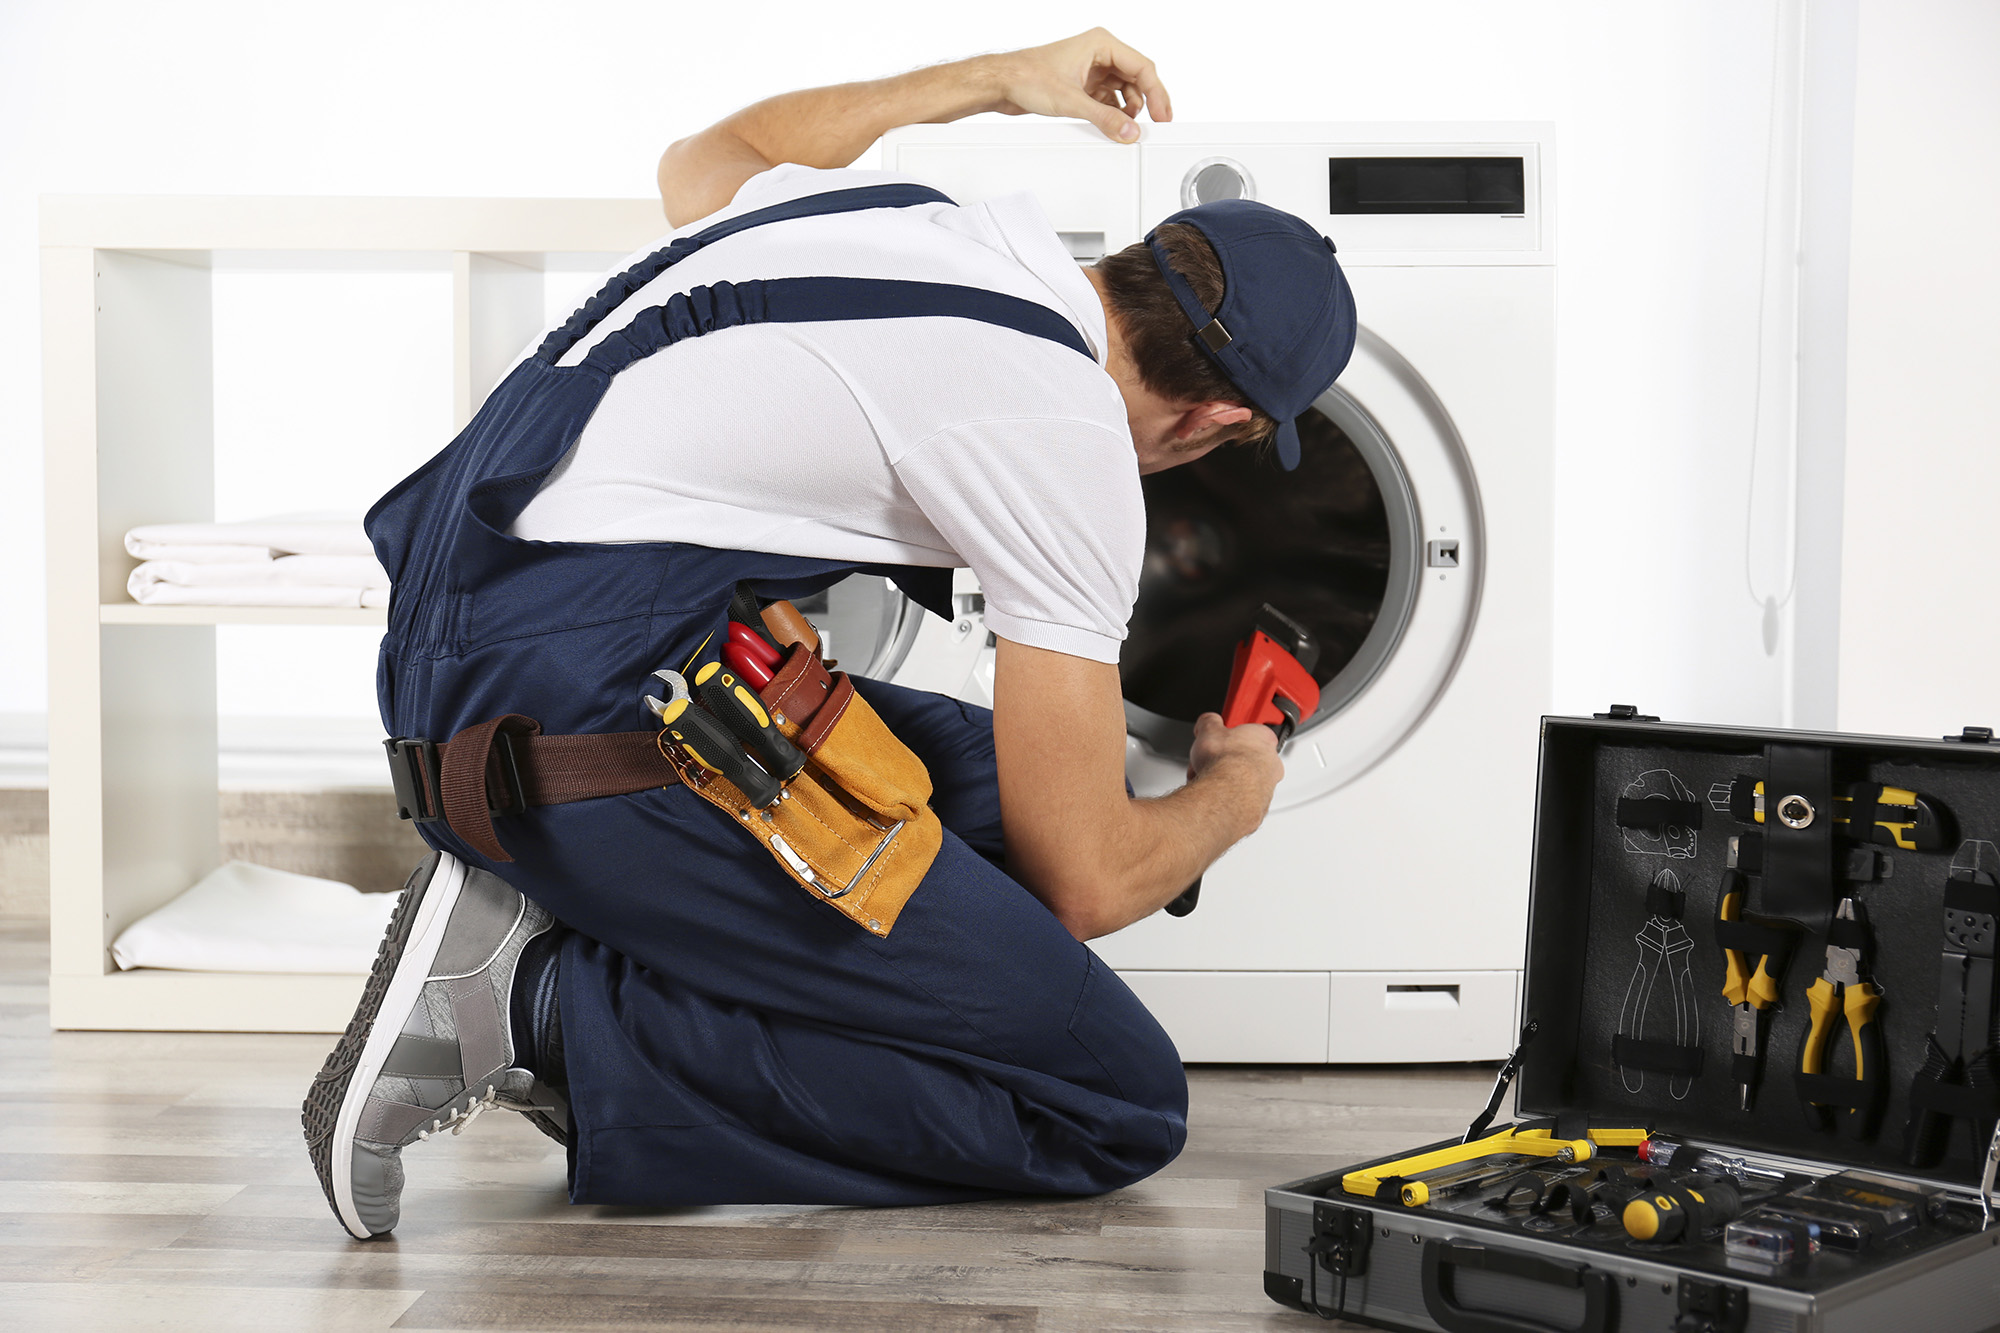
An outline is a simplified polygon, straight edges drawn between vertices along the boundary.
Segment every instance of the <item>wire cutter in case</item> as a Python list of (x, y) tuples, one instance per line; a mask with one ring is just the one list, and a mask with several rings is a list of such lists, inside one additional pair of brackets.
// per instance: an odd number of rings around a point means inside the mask
[(1852, 896), (1841, 899), (1829, 928), (1824, 971), (1807, 990), (1811, 1022), (1801, 1047), (1800, 1073), (1809, 1077), (1827, 1074), (1830, 1053), (1837, 1040), (1839, 1020), (1844, 1016), (1854, 1047), (1853, 1101), (1839, 1103), (1817, 1096), (1810, 1083), (1802, 1083), (1802, 1094), (1809, 1111), (1824, 1124), (1829, 1113), (1848, 1136), (1861, 1140), (1874, 1137), (1887, 1080), (1883, 1040), (1876, 1017), (1883, 998), (1880, 989), (1862, 977), (1871, 943), (1864, 906)]

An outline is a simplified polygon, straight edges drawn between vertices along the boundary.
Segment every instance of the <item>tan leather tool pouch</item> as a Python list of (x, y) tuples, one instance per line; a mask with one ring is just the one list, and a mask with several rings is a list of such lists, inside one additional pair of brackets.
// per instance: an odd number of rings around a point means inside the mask
[(752, 809), (736, 786), (700, 767), (669, 743), (664, 750), (690, 789), (727, 813), (758, 840), (794, 880), (874, 934), (885, 936), (942, 847), (942, 825), (927, 803), (933, 788), (925, 765), (891, 731), (843, 673), (829, 673), (810, 645), (794, 643), (777, 677), (760, 694), (779, 728), (810, 757), (807, 766), (786, 788), (786, 797), (765, 811)]

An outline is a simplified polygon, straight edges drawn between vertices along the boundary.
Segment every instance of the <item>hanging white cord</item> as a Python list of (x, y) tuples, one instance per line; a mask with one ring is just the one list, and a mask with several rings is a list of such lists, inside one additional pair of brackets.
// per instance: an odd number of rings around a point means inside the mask
[[(1764, 441), (1764, 388), (1766, 353), (1766, 319), (1769, 297), (1770, 224), (1779, 120), (1782, 106), (1781, 85), (1785, 53), (1783, 22), (1787, 0), (1774, 0), (1770, 96), (1764, 162), (1764, 189), (1760, 230), (1760, 259), (1753, 388), (1749, 482), (1746, 492), (1744, 567), (1747, 590), (1753, 603), (1765, 608), (1768, 618), (1790, 601), (1797, 587), (1796, 493), (1792, 497), (1787, 549), (1789, 570), (1782, 595), (1762, 596), (1757, 591), (1753, 563), (1758, 464)], [(1793, 93), (1794, 126), (1791, 180), (1795, 194), (1802, 193), (1805, 5), (1810, 0), (1801, 0), (1798, 34), (1798, 76)], [(1796, 363), (1797, 327), (1797, 260), (1799, 252), (1802, 207), (1793, 207), (1790, 252), (1794, 269), (1791, 300), (1792, 360)], [(1796, 435), (1796, 384), (1794, 376), (1792, 426)], [(1796, 462), (1792, 482), (1796, 490)]]

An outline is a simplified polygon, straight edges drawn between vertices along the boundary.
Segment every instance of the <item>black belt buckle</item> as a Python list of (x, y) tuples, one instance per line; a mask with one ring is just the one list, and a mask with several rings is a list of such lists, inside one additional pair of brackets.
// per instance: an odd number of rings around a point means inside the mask
[[(495, 817), (520, 814), (526, 810), (525, 787), (521, 777), (515, 737), (505, 730), (496, 730), (492, 738), (487, 779), (487, 798), (489, 815)], [(500, 803), (494, 803), (497, 794)]]
[(419, 738), (388, 738), (383, 743), (388, 759), (399, 819), (421, 824), (444, 820), (441, 766), (435, 742)]

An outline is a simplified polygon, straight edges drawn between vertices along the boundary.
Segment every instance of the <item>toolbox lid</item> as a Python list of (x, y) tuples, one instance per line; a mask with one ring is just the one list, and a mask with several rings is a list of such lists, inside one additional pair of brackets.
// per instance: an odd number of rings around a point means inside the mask
[[(1981, 915), (2000, 895), (1987, 866), (2000, 871), (2000, 746), (1979, 735), (1933, 740), (1670, 724), (1633, 716), (1542, 719), (1523, 1017), (1536, 1025), (1515, 1086), (1517, 1113), (1581, 1126), (1647, 1126), (1664, 1135), (1976, 1188), (2000, 1107), (2000, 1070), (1994, 1063), (1993, 917)], [(1746, 1013), (1726, 996), (1725, 938), (1742, 946), (1748, 983), (1760, 950), (1775, 974), (1775, 1004)], [(1808, 1049), (1812, 986), (1834, 1001), (1824, 1053)], [(1881, 990), (1872, 1016), (1831, 978)], [(1856, 1028), (1869, 1064), (1867, 1080), (1855, 1078)], [(1735, 1048), (1740, 1033), (1757, 1044), (1749, 1063)], [(1719, 923), (1731, 888), (1736, 925)], [(1740, 1079), (1748, 1077), (1752, 1096), (1744, 1110)], [(1737, 993), (1770, 993), (1758, 982)]]

